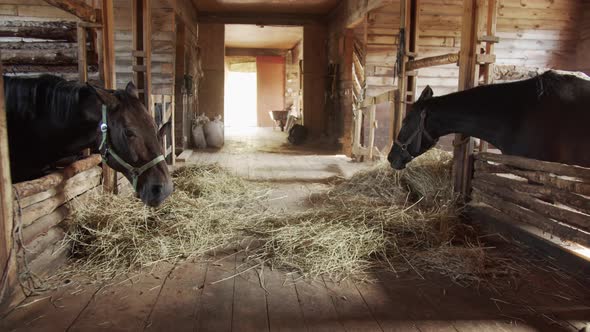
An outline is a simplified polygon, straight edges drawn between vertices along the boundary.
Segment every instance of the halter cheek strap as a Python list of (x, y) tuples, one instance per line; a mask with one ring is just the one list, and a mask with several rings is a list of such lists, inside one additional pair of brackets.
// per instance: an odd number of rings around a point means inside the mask
[(103, 161), (105, 164), (109, 155), (115, 159), (118, 163), (131, 173), (132, 179), (132, 184), (135, 191), (137, 191), (137, 183), (139, 178), (143, 173), (156, 165), (161, 162), (165, 160), (164, 155), (159, 155), (153, 159), (149, 162), (140, 167), (135, 167), (124, 161), (113, 149), (108, 147), (108, 134), (107, 113), (107, 109), (106, 105), (102, 105), (102, 120), (100, 124), (100, 130), (102, 134), (102, 138), (99, 147)]
[[(427, 132), (425, 128), (426, 110), (423, 110), (420, 114), (420, 121), (418, 129), (412, 133), (412, 134), (405, 142), (401, 142), (397, 140), (393, 143), (399, 146), (403, 152), (408, 154), (411, 159), (415, 158), (418, 154), (422, 145), (422, 138), (423, 136), (432, 142), (436, 143), (439, 139), (433, 139), (431, 135)], [(413, 139), (417, 139), (416, 150), (413, 155), (408, 149), (409, 145), (415, 140)]]

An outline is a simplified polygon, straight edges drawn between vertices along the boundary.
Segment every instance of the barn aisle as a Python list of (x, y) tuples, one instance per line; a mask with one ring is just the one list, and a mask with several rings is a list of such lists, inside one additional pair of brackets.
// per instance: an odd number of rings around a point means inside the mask
[[(151, 270), (135, 275), (122, 276), (106, 284), (93, 284), (86, 280), (71, 280), (57, 289), (31, 297), (3, 318), (0, 327), (1, 331), (420, 331), (577, 331), (587, 323), (590, 316), (590, 283), (575, 280), (557, 269), (550, 262), (538, 261), (530, 280), (516, 280), (513, 290), (492, 292), (482, 288), (465, 288), (438, 274), (419, 276), (410, 270), (398, 273), (375, 271), (372, 276), (374, 283), (368, 283), (346, 280), (339, 284), (323, 279), (310, 281), (299, 279), (297, 275), (266, 268), (248, 269), (243, 260), (248, 254), (248, 243), (243, 243), (242, 247), (217, 253), (206, 259), (175, 264), (163, 263)], [(252, 180), (271, 181), (276, 199), (271, 200), (273, 210), (304, 210), (304, 202), (311, 193), (324, 189), (327, 181), (336, 177), (347, 177), (368, 165), (354, 163), (342, 156), (333, 155), (328, 151), (302, 148), (294, 149), (284, 145), (286, 134), (268, 129), (259, 129), (250, 132), (228, 133), (226, 146), (219, 151), (194, 152), (187, 163), (219, 163)], [(530, 254), (500, 240), (497, 245), (523, 257)]]

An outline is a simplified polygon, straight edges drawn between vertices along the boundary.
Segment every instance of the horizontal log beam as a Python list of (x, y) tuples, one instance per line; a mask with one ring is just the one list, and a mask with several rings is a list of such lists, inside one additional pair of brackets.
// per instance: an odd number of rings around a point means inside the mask
[(573, 208), (583, 213), (590, 215), (590, 198), (586, 198), (586, 197), (553, 187), (535, 184), (530, 184), (526, 182), (508, 178), (489, 173), (475, 172), (474, 178), (478, 179), (504, 187), (511, 188), (520, 192), (525, 193), (537, 198), (544, 199), (552, 199), (562, 204)]
[(406, 66), (406, 70), (410, 71), (418, 69), (423, 68), (442, 65), (452, 64), (456, 64), (459, 60), (459, 53), (450, 53), (448, 54), (442, 55), (429, 57), (410, 61), (407, 62)]
[[(78, 68), (77, 64), (61, 65), (36, 65), (17, 64), (13, 65), (3, 65), (3, 74), (12, 74), (16, 73), (23, 74), (38, 74), (51, 73), (55, 75), (72, 74), (78, 74)], [(98, 73), (98, 68), (96, 65), (88, 66), (88, 73)], [(78, 77), (73, 77), (71, 78), (65, 78), (71, 80), (75, 79)]]
[(471, 207), (480, 208), (476, 205), (483, 203), (489, 206), (488, 211), (492, 217), (496, 217), (501, 216), (501, 221), (507, 222), (513, 224), (520, 222), (530, 225), (556, 236), (562, 240), (574, 241), (585, 246), (590, 246), (590, 234), (583, 232), (579, 230), (557, 222), (528, 209), (524, 209), (517, 205), (502, 199), (493, 195), (490, 195), (479, 190), (475, 189), (472, 194), (473, 201), (470, 204)]
[(515, 175), (526, 179), (536, 183), (539, 183), (557, 188), (563, 190), (587, 196), (590, 196), (590, 183), (579, 182), (553, 176), (551, 174), (542, 172), (521, 170), (503, 165), (494, 165), (480, 160), (476, 160), (475, 167), (476, 172), (499, 173), (506, 173)]
[(75, 42), (77, 39), (77, 30), (75, 22), (61, 21), (44, 22), (42, 21), (20, 21), (0, 20), (0, 37), (8, 37), (31, 38), (62, 41)]
[(365, 108), (370, 106), (375, 105), (392, 102), (395, 101), (397, 90), (393, 90), (386, 92), (374, 97), (366, 97), (361, 106), (361, 108)]
[(91, 6), (87, 4), (82, 0), (43, 0), (47, 3), (63, 10), (79, 18), (83, 21), (93, 23), (97, 21), (96, 10)]
[(221, 13), (199, 12), (199, 23), (210, 23), (233, 24), (249, 24), (267, 26), (296, 26), (322, 24), (324, 20), (324, 16), (314, 15), (280, 14), (256, 13), (247, 13), (233, 12)]
[[(54, 49), (50, 50), (2, 50), (0, 57), (0, 59), (4, 65), (31, 65), (70, 66), (77, 65), (78, 63), (77, 49), (66, 49), (60, 50)], [(96, 65), (98, 61), (96, 56), (88, 56), (88, 63), (91, 65)]]
[(102, 160), (100, 155), (96, 154), (75, 162), (60, 171), (55, 172), (38, 179), (17, 183), (13, 185), (13, 188), (20, 199), (42, 192), (57, 186), (65, 180), (96, 166), (101, 163)]
[(556, 174), (556, 175), (573, 177), (586, 179), (590, 179), (590, 168), (583, 167), (552, 162), (543, 161), (521, 157), (508, 155), (487, 153), (480, 153), (475, 155), (475, 159), (503, 164), (523, 169), (535, 171), (539, 171)]
[(508, 188), (504, 188), (488, 182), (486, 182), (481, 179), (473, 179), (473, 188), (481, 191), (487, 194), (502, 198), (507, 201), (533, 211), (542, 215), (581, 229), (587, 232), (590, 232), (590, 217), (570, 210), (567, 210), (529, 196), (520, 194)]
[(227, 47), (225, 50), (225, 56), (238, 56), (240, 57), (245, 56), (285, 56), (288, 50), (276, 49), (271, 49), (249, 48), (235, 48)]

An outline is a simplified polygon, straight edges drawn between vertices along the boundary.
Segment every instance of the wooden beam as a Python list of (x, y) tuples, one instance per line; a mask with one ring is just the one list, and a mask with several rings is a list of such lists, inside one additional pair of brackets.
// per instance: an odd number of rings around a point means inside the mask
[(332, 33), (346, 29), (353, 29), (363, 22), (370, 11), (386, 6), (395, 4), (398, 1), (390, 0), (366, 0), (362, 1), (356, 0), (344, 0), (329, 14), (330, 24), (330, 29)]
[(325, 17), (318, 15), (283, 14), (253, 13), (230, 12), (224, 13), (220, 13), (200, 12), (199, 17), (199, 23), (210, 23), (233, 24), (247, 24), (267, 26), (291, 26), (316, 25), (325, 23)]
[(47, 3), (63, 10), (74, 15), (75, 16), (86, 22), (91, 22), (93, 23), (97, 21), (97, 18), (95, 9), (82, 0), (43, 0)]
[(0, 75), (0, 304), (8, 305), (11, 300), (12, 294), (16, 287), (16, 262), (13, 250), (13, 206), (12, 187), (9, 158), (7, 128), (4, 97), (3, 79)]
[(193, 1), (181, 0), (165, 0), (173, 9), (176, 15), (178, 15), (184, 24), (186, 29), (190, 30), (197, 25), (198, 13)]
[(188, 147), (188, 140), (190, 136), (188, 132), (185, 132), (185, 121), (190, 121), (190, 117), (186, 116), (186, 110), (183, 101), (183, 97), (184, 77), (186, 69), (185, 62), (185, 56), (186, 50), (185, 46), (186, 36), (186, 25), (183, 21), (176, 19), (175, 50), (174, 73), (174, 97), (175, 101), (174, 110), (174, 115), (175, 128), (174, 133), (176, 146), (174, 148), (179, 148), (182, 150)]
[(459, 53), (450, 53), (442, 55), (435, 56), (408, 61), (406, 65), (406, 70), (410, 71), (418, 69), (423, 68), (442, 65), (457, 63), (459, 60)]
[[(101, 67), (102, 78), (106, 89), (116, 89), (115, 55), (114, 38), (114, 30), (115, 26), (114, 21), (113, 0), (102, 0), (101, 22), (103, 25), (101, 36), (102, 40), (101, 51), (102, 69)], [(103, 187), (106, 192), (116, 193), (117, 185), (117, 178), (115, 170), (111, 169), (106, 163), (103, 163)]]
[[(470, 89), (477, 85), (478, 77), (478, 71), (477, 54), (479, 22), (481, 18), (482, 8), (482, 1), (476, 0), (463, 0), (463, 12), (461, 38), (461, 46), (459, 64), (459, 91)], [(472, 158), (474, 147), (474, 142), (471, 137), (467, 137), (461, 134), (455, 135), (454, 158), (454, 185), (455, 191), (459, 192), (466, 198), (469, 196), (472, 165)]]
[(76, 22), (60, 21), (45, 22), (41, 21), (21, 21), (2, 19), (4, 20), (0, 20), (0, 37), (11, 37), (30, 38), (45, 39), (61, 41), (75, 42), (77, 37), (76, 32)]
[(289, 50), (275, 49), (271, 49), (249, 48), (237, 48), (227, 47), (225, 50), (225, 56), (235, 56), (239, 57), (250, 56), (254, 57), (257, 56), (285, 56)]
[(143, 52), (144, 57), (133, 57), (134, 79), (136, 85), (139, 90), (143, 90), (140, 94), (140, 100), (143, 100), (145, 106), (153, 117), (153, 112), (151, 102), (151, 0), (133, 0), (132, 9), (133, 50)]

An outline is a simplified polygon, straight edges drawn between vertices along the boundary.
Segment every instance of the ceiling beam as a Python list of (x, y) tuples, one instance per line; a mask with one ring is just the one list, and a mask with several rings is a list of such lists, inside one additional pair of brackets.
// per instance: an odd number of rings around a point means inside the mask
[(87, 4), (81, 0), (43, 0), (47, 3), (51, 5), (59, 8), (81, 19), (82, 21), (94, 23), (97, 21), (96, 10), (91, 6)]
[(225, 55), (228, 56), (251, 57), (260, 56), (285, 56), (289, 50), (277, 49), (250, 48), (238, 48), (226, 47), (225, 51)]
[(173, 9), (176, 15), (178, 15), (187, 28), (195, 33), (194, 28), (198, 22), (198, 13), (197, 9), (192, 1), (186, 0), (165, 0)]
[(320, 15), (304, 15), (282, 14), (278, 13), (274, 14), (264, 13), (252, 13), (232, 12), (222, 13), (200, 12), (199, 15), (199, 23), (211, 23), (234, 24), (249, 24), (267, 26), (297, 26), (321, 24), (325, 21), (325, 17)]
[(346, 29), (350, 29), (355, 27), (363, 21), (365, 17), (370, 11), (389, 5), (394, 4), (394, 0), (344, 0), (329, 14), (331, 31), (343, 31)]

